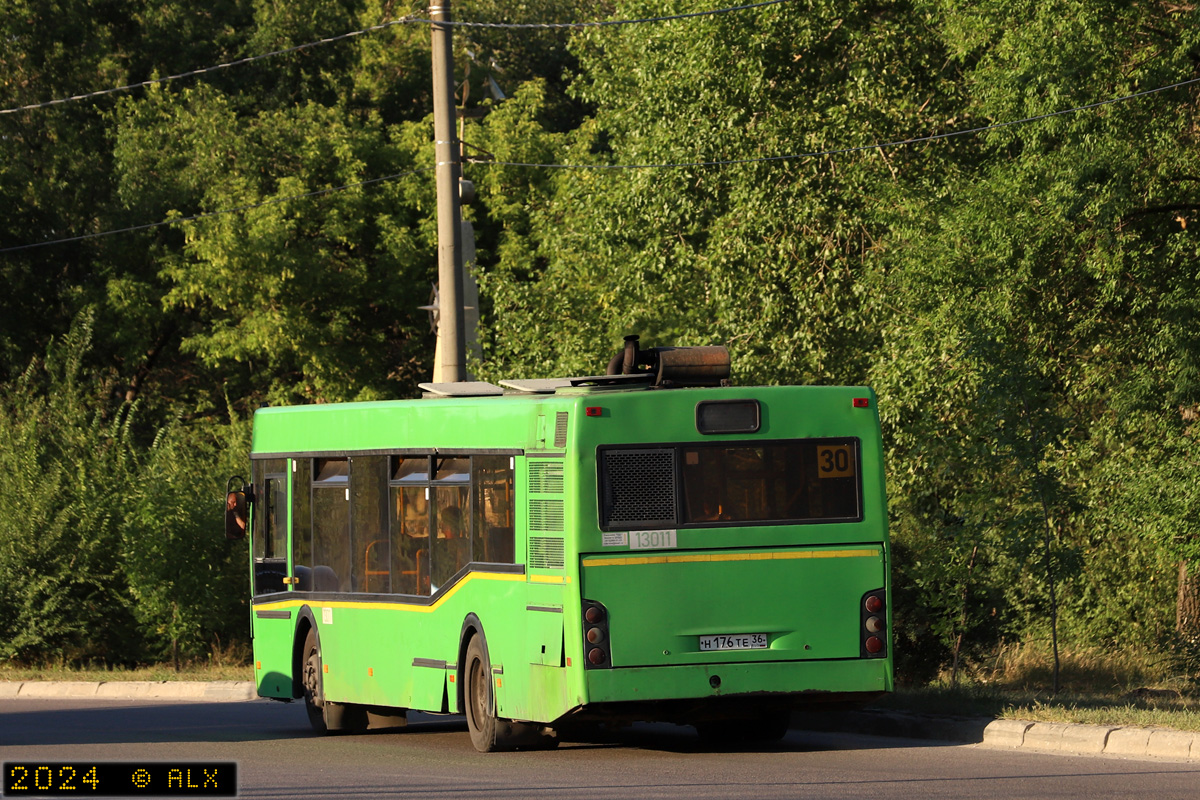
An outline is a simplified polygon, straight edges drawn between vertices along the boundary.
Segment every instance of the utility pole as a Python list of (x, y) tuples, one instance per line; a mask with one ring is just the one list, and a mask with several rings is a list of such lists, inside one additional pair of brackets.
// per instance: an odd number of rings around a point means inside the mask
[(450, 0), (435, 0), (429, 7), (432, 24), (432, 51), (438, 232), (439, 322), (440, 362), (435, 365), (434, 382), (459, 382), (466, 380), (464, 332), (462, 244), (459, 182), (461, 175), (460, 150), (456, 135), (451, 26), (438, 24), (451, 21)]

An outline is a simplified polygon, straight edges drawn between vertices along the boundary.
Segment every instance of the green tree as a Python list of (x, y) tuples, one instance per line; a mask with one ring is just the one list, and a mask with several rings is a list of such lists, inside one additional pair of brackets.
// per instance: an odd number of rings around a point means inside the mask
[[(866, 293), (864, 278), (874, 267), (887, 214), (904, 179), (918, 180), (955, 151), (953, 146), (938, 150), (875, 151), (783, 161), (651, 169), (559, 170), (528, 178), (529, 171), (486, 165), (470, 172), (483, 186), (483, 212), (502, 226), (494, 263), (484, 263), (485, 290), (494, 307), (494, 337), (487, 343), (489, 357), (509, 370), (531, 374), (594, 372), (626, 333), (641, 332), (649, 343), (730, 343), (739, 381), (852, 381), (864, 377), (877, 337), (878, 299)], [(925, 20), (904, 3), (882, 7), (815, 3), (803, 8), (792, 4), (686, 20), (583, 31), (572, 42), (582, 66), (571, 91), (596, 113), (561, 143), (536, 133), (516, 142), (513, 119), (493, 116), (483, 122), (490, 151), (538, 153), (541, 162), (599, 165), (673, 164), (761, 158), (871, 144), (942, 126), (954, 96), (942, 86), (940, 43), (923, 36)], [(618, 3), (613, 16), (628, 18), (698, 10), (696, 2), (661, 5)], [(536, 192), (523, 210), (513, 210), (511, 186), (530, 183)]]
[(189, 208), (254, 207), (181, 225), (182, 237), (168, 231), (176, 246), (162, 248), (159, 264), (165, 287), (160, 303), (180, 319), (192, 321), (182, 332), (180, 348), (196, 357), (207, 372), (231, 381), (234, 397), (258, 394), (275, 402), (303, 399), (340, 400), (408, 393), (426, 342), (417, 307), (426, 298), (432, 247), (408, 198), (422, 193), (423, 171), (400, 180), (297, 200), (289, 198), (417, 168), (410, 155), (374, 125), (362, 125), (339, 110), (313, 103), (247, 116), (237, 114), (228, 98), (203, 88), (128, 104), (116, 149), (122, 176), (121, 193), (130, 203), (177, 213)]
[[(910, 323), (889, 328), (873, 376), (883, 395), (893, 447), (890, 488), (899, 537), (918, 539), (929, 526), (954, 534), (960, 564), (984, 521), (991, 542), (984, 583), (1005, 588), (1002, 607), (991, 609), (991, 636), (1048, 636), (1045, 558), (1031, 546), (1037, 517), (1044, 517), (1060, 572), (1064, 629), (1074, 642), (1139, 647), (1161, 643), (1171, 605), (1164, 553), (1195, 542), (1196, 497), (1189, 487), (1165, 488), (1194, 465), (1196, 453), (1185, 417), (1200, 387), (1196, 380), (1197, 240), (1186, 222), (1197, 207), (1194, 118), (1197, 96), (1195, 87), (995, 131), (980, 142), (979, 164), (950, 191), (932, 195), (893, 228), (889, 272), (881, 288)], [(1121, 8), (1090, 2), (1031, 4), (998, 1), (964, 7), (952, 2), (937, 4), (938, 28), (972, 88), (970, 113), (978, 119), (1011, 120), (1094, 103), (1193, 75), (1198, 49), (1194, 12), (1155, 4)], [(1164, 492), (1173, 496), (1169, 505), (1153, 500)], [(1039, 514), (1040, 498), (1053, 498)]]
[(85, 314), (62, 340), (53, 340), (44, 361), (34, 361), (0, 396), (0, 495), (0, 587), (0, 656), (7, 658), (54, 657), (98, 657), (121, 661), (139, 646), (120, 570), (120, 540), (124, 498), (136, 476), (131, 430), (132, 408), (127, 405), (113, 407), (94, 395), (96, 386), (82, 365), (91, 334), (92, 320)]
[[(21, 0), (8, 4), (0, 21), (0, 108), (9, 109), (108, 88), (227, 60), (244, 41), (247, 4), (224, 0), (195, 9), (172, 9), (138, 0), (106, 0), (96, 3)], [(171, 357), (175, 323), (157, 309), (153, 260), (139, 237), (126, 234), (0, 254), (0, 275), (9, 289), (0, 304), (0, 379), (13, 379), (54, 337), (65, 334), (76, 314), (87, 305), (97, 309), (93, 360), (104, 367), (113, 392), (131, 399), (140, 395), (149, 379), (165, 372), (159, 386), (174, 382), (183, 370)], [(119, 95), (111, 95), (0, 116), (0, 248), (93, 234), (149, 221), (126, 216), (117, 200), (111, 145), (111, 112)]]
[(129, 587), (129, 603), (146, 639), (144, 655), (153, 658), (170, 655), (177, 668), (181, 659), (201, 656), (215, 643), (247, 640), (246, 624), (248, 588), (246, 543), (228, 541), (221, 534), (226, 476), (244, 470), (244, 453), (249, 449), (249, 422), (235, 419), (229, 424), (206, 423), (190, 427), (175, 423), (162, 430), (149, 448), (140, 451), (139, 485), (124, 507), (121, 529), (121, 568)]
[[(526, 83), (541, 81), (545, 86), (545, 97), (537, 120), (547, 131), (564, 132), (578, 127), (591, 105), (569, 90), (579, 70), (579, 61), (569, 46), (571, 38), (569, 30), (549, 28), (475, 27), (455, 27), (457, 95), (460, 106), (494, 106), (500, 95), (512, 96)], [(576, 0), (526, 0), (516, 3), (505, 0), (460, 0), (453, 5), (453, 18), (461, 21), (523, 25), (598, 21), (614, 12), (615, 4), (610, 0), (587, 3)]]
[(227, 641), (245, 637), (246, 557), (244, 543), (228, 544), (220, 534), (225, 476), (241, 466), (250, 430), (246, 422), (185, 426), (177, 421), (160, 430), (148, 446), (135, 434), (136, 404), (112, 401), (95, 371), (85, 367), (94, 324), (92, 312), (84, 311), (64, 338), (52, 340), (44, 360), (36, 360), (0, 397), (0, 434), (6, 446), (0, 449), (0, 657), (29, 661), (51, 658), (131, 663), (173, 652), (194, 657), (217, 638)]

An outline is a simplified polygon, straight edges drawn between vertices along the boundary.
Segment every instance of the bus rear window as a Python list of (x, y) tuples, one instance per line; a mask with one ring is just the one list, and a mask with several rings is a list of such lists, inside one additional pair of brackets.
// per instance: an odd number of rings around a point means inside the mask
[(681, 447), (683, 524), (728, 522), (747, 523), (860, 519), (857, 442), (846, 440), (806, 440), (771, 443)]
[(797, 523), (828, 521), (856, 521), (862, 519), (859, 468), (859, 442), (855, 438), (749, 442), (730, 442), (605, 449), (601, 451), (601, 526), (607, 530), (633, 529), (658, 527)]

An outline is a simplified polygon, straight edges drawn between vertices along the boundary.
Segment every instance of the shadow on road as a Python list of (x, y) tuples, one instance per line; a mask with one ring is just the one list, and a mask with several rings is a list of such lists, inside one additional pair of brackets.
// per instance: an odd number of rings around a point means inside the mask
[[(0, 746), (37, 746), (174, 743), (228, 743), (285, 741), (313, 738), (302, 703), (283, 704), (265, 701), (214, 703), (166, 703), (150, 701), (27, 701), (0, 704)], [(623, 749), (680, 754), (802, 752), (952, 746), (946, 742), (905, 738), (862, 738), (873, 731), (827, 725), (821, 734), (794, 729), (780, 742), (714, 745), (701, 740), (692, 727), (660, 723), (635, 725), (612, 729), (597, 726), (562, 732), (561, 748), (577, 750)], [(463, 717), (412, 713), (408, 728), (336, 736), (343, 741), (357, 737), (380, 741), (380, 737), (401, 737), (419, 739), (439, 734), (466, 734), (466, 727)]]
[(167, 742), (244, 742), (294, 738), (311, 735), (302, 705), (269, 704), (265, 702), (190, 703), (166, 703), (146, 701), (54, 701), (20, 700), (0, 705), (0, 746), (39, 746), (89, 744), (141, 744)]

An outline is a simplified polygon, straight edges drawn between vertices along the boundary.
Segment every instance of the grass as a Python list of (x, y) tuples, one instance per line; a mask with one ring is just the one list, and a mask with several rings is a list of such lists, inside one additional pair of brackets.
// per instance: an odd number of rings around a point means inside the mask
[(1089, 724), (1158, 727), (1200, 732), (1200, 685), (1195, 674), (1182, 671), (1177, 660), (1135, 653), (1116, 653), (1092, 649), (1063, 651), (1060, 655), (1059, 692), (1053, 693), (1052, 659), (1047, 651), (1033, 646), (1003, 646), (985, 662), (968, 667), (953, 685), (947, 674), (928, 687), (902, 688), (881, 702), (876, 707), (927, 714)]
[(254, 679), (252, 666), (244, 665), (214, 665), (202, 664), (183, 664), (177, 672), (171, 664), (163, 664), (133, 667), (114, 667), (99, 665), (75, 666), (57, 664), (34, 666), (0, 665), (0, 681), (211, 681), (249, 681)]
[(91, 662), (82, 663), (65, 659), (59, 661), (30, 664), (19, 664), (12, 662), (0, 662), (0, 681), (248, 681), (255, 680), (249, 645), (243, 642), (227, 644), (216, 642), (207, 658), (180, 662), (178, 669), (171, 663), (131, 666), (114, 665)]
[(1029, 720), (1043, 722), (1066, 722), (1099, 725), (1161, 727), (1200, 732), (1200, 699), (1193, 696), (1177, 695), (1164, 697), (1096, 692), (1061, 692), (1055, 695), (994, 687), (934, 685), (922, 688), (902, 688), (876, 705), (876, 707), (923, 714)]

